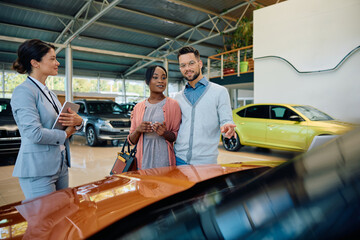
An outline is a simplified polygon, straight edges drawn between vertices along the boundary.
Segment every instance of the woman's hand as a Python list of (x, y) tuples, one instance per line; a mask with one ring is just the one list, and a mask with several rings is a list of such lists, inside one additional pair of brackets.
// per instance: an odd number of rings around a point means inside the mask
[(68, 138), (76, 132), (76, 131), (75, 127), (71, 126), (70, 126), (66, 128), (65, 131), (67, 136), (65, 137)]
[(148, 133), (153, 132), (153, 129), (151, 125), (152, 123), (148, 121), (143, 121), (136, 129), (137, 132), (142, 133)]
[(70, 108), (68, 108), (68, 113), (61, 113), (59, 118), (59, 122), (64, 126), (80, 126), (82, 122), (82, 118), (75, 112)]
[(159, 136), (163, 136), (165, 133), (167, 129), (166, 126), (165, 122), (162, 123), (156, 122), (152, 125), (153, 132), (154, 130)]
[(172, 132), (167, 130), (166, 124), (164, 121), (163, 123), (155, 122), (152, 126), (153, 130), (160, 136), (164, 138), (166, 141), (173, 142), (176, 140), (175, 134)]

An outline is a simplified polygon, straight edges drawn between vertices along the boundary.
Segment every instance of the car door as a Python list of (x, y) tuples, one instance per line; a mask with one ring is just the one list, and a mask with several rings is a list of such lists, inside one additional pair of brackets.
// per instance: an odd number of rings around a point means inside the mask
[(293, 150), (305, 150), (307, 143), (307, 123), (295, 112), (289, 108), (284, 106), (278, 106), (274, 105), (270, 107), (270, 112), (271, 118), (267, 125), (267, 135), (266, 140), (267, 144), (273, 147), (285, 148)]
[(238, 117), (240, 118), (234, 119), (238, 128), (239, 128), (240, 138), (245, 145), (245, 143), (252, 144), (265, 144), (266, 138), (267, 122), (269, 118), (269, 106), (265, 105), (254, 105), (249, 107), (245, 109), (243, 117)]

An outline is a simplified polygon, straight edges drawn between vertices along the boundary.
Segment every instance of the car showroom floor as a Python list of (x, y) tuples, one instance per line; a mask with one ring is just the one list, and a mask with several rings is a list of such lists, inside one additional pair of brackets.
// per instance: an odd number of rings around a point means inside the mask
[[(79, 136), (74, 136), (74, 140), (71, 144), (72, 166), (69, 170), (69, 185), (72, 187), (80, 185), (101, 179), (105, 176), (109, 175), (109, 171), (113, 164), (118, 151), (120, 151), (121, 147), (114, 147), (110, 145), (95, 147), (90, 147), (85, 144), (85, 139)], [(239, 152), (231, 152), (224, 150), (223, 146), (219, 143), (219, 153), (218, 163), (228, 163), (265, 160), (266, 161), (281, 160), (285, 161), (297, 155), (299, 153), (271, 150), (267, 150), (250, 147), (242, 147)], [(23, 200), (24, 196), (19, 185), (17, 178), (11, 176), (14, 166), (10, 165), (11, 166), (0, 166), (0, 206)]]

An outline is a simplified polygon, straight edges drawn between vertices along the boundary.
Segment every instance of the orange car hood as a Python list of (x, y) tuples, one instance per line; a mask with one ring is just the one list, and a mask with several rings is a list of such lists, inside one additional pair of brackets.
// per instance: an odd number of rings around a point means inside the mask
[(25, 237), (23, 239), (81, 239), (86, 238), (122, 218), (160, 200), (190, 188), (199, 182), (218, 176), (233, 172), (262, 167), (253, 165), (237, 165), (240, 167), (226, 167), (218, 165), (206, 165), (194, 166), (188, 166), (168, 167), (135, 171), (117, 175), (110, 176), (98, 181), (77, 187), (61, 190), (45, 196), (26, 202), (8, 205), (0, 208), (0, 233), (9, 230), (9, 238)]

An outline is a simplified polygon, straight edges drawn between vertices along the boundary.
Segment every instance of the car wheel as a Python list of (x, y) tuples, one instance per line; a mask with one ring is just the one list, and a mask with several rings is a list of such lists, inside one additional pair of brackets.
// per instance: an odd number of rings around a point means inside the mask
[(94, 146), (98, 144), (98, 142), (95, 130), (93, 126), (89, 126), (86, 131), (86, 136), (87, 144), (90, 146)]
[(238, 151), (242, 146), (240, 142), (240, 140), (238, 134), (236, 134), (236, 139), (234, 138), (228, 139), (230, 138), (223, 138), (223, 145), (226, 150), (231, 151)]

